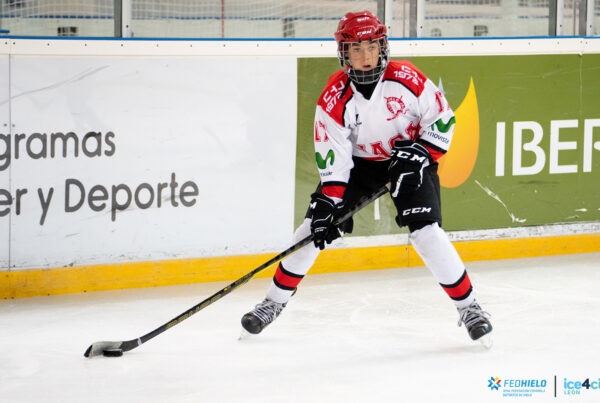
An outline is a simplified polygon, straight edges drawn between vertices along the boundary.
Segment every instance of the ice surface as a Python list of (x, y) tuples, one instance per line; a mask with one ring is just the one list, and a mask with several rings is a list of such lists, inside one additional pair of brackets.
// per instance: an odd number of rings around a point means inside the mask
[[(227, 282), (0, 301), (0, 402), (387, 402), (600, 401), (600, 390), (582, 390), (580, 396), (563, 396), (562, 380), (600, 379), (600, 253), (576, 255), (471, 263), (467, 266), (482, 307), (492, 314), (494, 345), (489, 351), (469, 339), (464, 327), (458, 328), (456, 309), (424, 267), (307, 276), (279, 319), (261, 334), (239, 341), (241, 316), (262, 299), (270, 280), (258, 278), (142, 346), (116, 358), (83, 358), (83, 352), (92, 342), (104, 340), (127, 340), (146, 334), (225, 286)], [(488, 388), (489, 377), (504, 379), (548, 379), (547, 393), (531, 397), (502, 397), (502, 391)], [(558, 378), (557, 398), (554, 398), (554, 375)]]

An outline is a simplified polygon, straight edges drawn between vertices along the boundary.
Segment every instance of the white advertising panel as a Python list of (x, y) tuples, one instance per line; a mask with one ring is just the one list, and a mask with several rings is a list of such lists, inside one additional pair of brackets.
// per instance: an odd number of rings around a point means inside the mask
[(0, 55), (0, 271), (8, 270), (9, 266), (9, 230), (11, 209), (10, 206), (11, 202), (10, 185), (8, 170), (10, 163), (9, 159), (10, 151), (10, 130), (9, 107), (9, 55)]
[[(19, 269), (269, 252), (287, 246), (293, 231), (293, 200), (296, 135), (296, 59), (292, 57), (230, 57), (184, 56), (139, 57), (81, 56), (13, 56), (11, 87), (13, 134), (11, 169), (11, 191), (21, 193), (20, 213), (12, 217), (10, 235), (11, 263)], [(0, 181), (6, 182), (8, 169), (0, 172)], [(6, 228), (7, 217), (0, 217), (2, 228)]]

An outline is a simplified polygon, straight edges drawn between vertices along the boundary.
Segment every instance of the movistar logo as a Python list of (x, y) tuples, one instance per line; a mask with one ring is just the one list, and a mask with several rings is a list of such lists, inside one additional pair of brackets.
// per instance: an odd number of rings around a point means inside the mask
[(437, 128), (437, 131), (443, 133), (447, 133), (450, 129), (455, 123), (455, 118), (454, 116), (446, 123), (445, 124), (441, 118), (437, 121), (431, 126), (432, 130), (436, 130)]
[(315, 155), (317, 166), (321, 169), (326, 169), (327, 165), (327, 162), (330, 158), (330, 165), (334, 165), (335, 156), (333, 150), (329, 150), (325, 158), (323, 158), (321, 154), (317, 151)]

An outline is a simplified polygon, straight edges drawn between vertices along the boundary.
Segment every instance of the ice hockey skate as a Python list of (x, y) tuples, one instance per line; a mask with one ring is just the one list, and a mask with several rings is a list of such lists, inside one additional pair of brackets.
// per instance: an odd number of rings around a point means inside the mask
[[(254, 309), (243, 316), (241, 320), (241, 324), (246, 331), (251, 334), (258, 334), (278, 317), (286, 304), (277, 303), (268, 299), (264, 299), (261, 303), (257, 304)], [(243, 334), (240, 339), (244, 337)]]
[(490, 333), (493, 328), (488, 318), (490, 314), (482, 310), (478, 303), (475, 301), (468, 306), (463, 308), (457, 308), (459, 315), (458, 327), (459, 327), (464, 323), (469, 335), (472, 340), (481, 342), (486, 348), (491, 348), (492, 344)]

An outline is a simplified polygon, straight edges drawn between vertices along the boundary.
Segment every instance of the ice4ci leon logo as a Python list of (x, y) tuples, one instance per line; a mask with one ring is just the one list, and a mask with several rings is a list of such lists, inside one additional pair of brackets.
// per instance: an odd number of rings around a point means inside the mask
[(577, 381), (571, 380), (567, 378), (563, 378), (563, 383), (564, 395), (580, 395), (582, 392), (582, 390), (600, 390), (600, 378), (590, 381), (590, 377), (582, 381)]

